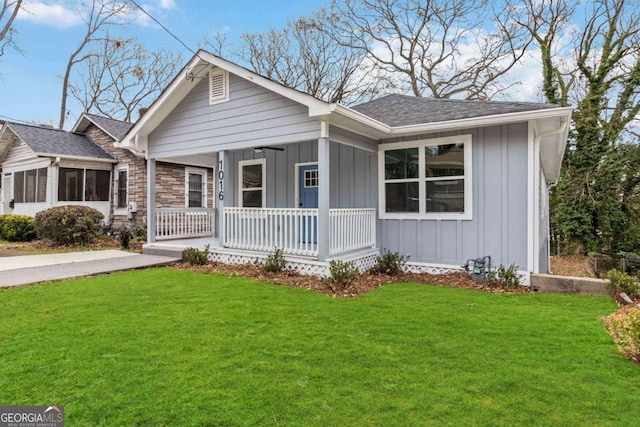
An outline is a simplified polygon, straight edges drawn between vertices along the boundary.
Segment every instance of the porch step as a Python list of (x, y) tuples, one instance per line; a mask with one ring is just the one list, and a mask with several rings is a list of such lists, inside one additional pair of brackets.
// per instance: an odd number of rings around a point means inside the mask
[(177, 258), (183, 260), (185, 259), (185, 254), (186, 248), (182, 246), (159, 244), (152, 244), (145, 244), (142, 249), (142, 253), (146, 255), (153, 255), (170, 257)]

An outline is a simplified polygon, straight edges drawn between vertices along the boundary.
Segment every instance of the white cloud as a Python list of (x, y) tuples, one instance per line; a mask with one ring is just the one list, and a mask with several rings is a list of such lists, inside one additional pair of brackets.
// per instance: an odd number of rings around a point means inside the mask
[(175, 0), (160, 0), (159, 4), (160, 8), (168, 10), (175, 9), (177, 8), (177, 4)]
[(82, 20), (77, 12), (58, 4), (51, 4), (47, 2), (39, 1), (25, 1), (22, 6), (18, 14), (17, 19), (50, 26), (61, 29), (66, 29), (81, 24)]

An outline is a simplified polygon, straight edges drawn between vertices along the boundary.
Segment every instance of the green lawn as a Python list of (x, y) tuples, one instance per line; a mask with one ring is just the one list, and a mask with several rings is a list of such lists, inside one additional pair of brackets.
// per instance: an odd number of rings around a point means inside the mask
[(609, 298), (547, 294), (505, 295), (413, 284), (391, 285), (354, 299), (337, 299), (307, 291), (234, 278), (162, 269), (153, 269), (0, 291), (0, 405), (64, 405), (68, 426), (103, 426), (342, 425), (637, 425), (640, 396), (640, 368), (621, 357), (600, 322), (601, 317), (617, 309)]

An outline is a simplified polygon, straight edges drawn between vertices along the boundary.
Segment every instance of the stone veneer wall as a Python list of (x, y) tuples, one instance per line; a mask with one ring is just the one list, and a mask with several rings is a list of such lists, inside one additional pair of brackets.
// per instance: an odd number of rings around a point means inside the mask
[[(116, 174), (114, 173), (112, 179), (111, 211), (112, 215), (110, 222), (114, 228), (124, 225), (132, 226), (136, 223), (146, 223), (147, 208), (146, 185), (146, 160), (136, 156), (128, 150), (114, 147), (114, 140), (99, 128), (92, 124), (87, 129), (85, 134), (109, 153), (116, 158), (118, 162), (113, 170), (121, 166), (128, 166), (128, 200), (137, 202), (137, 212), (131, 220), (125, 215), (114, 215), (114, 202), (116, 198)], [(186, 166), (161, 162), (156, 163), (156, 207), (185, 207), (185, 170)], [(214, 190), (213, 169), (208, 169), (207, 176), (207, 208), (215, 205), (213, 198)]]

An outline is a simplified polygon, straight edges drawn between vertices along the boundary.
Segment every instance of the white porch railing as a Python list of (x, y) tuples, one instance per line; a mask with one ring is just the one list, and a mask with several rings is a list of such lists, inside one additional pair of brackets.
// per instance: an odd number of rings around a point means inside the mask
[(224, 208), (224, 219), (225, 223), (224, 246), (231, 248), (270, 252), (277, 248), (282, 249), (284, 253), (289, 254), (308, 256), (317, 256), (317, 219), (318, 213), (317, 209), (241, 208)]
[(330, 255), (334, 255), (355, 250), (364, 248), (375, 247), (376, 243), (376, 213), (375, 209), (330, 209), (331, 237)]
[[(318, 209), (252, 208), (232, 208), (224, 208), (224, 221), (223, 246), (231, 248), (270, 252), (277, 248), (282, 249), (285, 254), (308, 256), (318, 256), (317, 244), (318, 234), (317, 222), (318, 216)], [(331, 234), (330, 253), (332, 255), (368, 247), (375, 247), (375, 209), (330, 209)]]
[(161, 240), (166, 239), (170, 239), (213, 236), (215, 228), (215, 209), (209, 208), (156, 208), (156, 239)]

